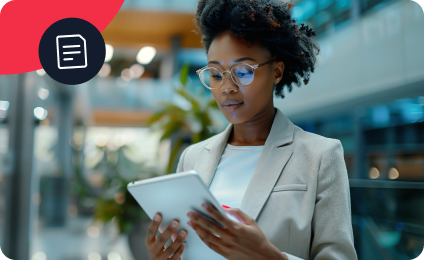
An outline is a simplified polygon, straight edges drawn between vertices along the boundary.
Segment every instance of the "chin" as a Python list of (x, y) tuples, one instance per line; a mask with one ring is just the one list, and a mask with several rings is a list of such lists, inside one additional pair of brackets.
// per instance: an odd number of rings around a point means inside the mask
[(243, 113), (238, 112), (240, 111), (228, 112), (225, 109), (225, 108), (221, 108), (221, 111), (228, 121), (233, 124), (239, 124), (245, 122), (250, 119)]

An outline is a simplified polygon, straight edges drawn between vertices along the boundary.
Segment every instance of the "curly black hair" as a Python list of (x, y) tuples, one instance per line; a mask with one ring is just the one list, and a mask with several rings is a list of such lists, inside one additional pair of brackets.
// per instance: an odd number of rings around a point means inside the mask
[(195, 22), (201, 32), (196, 34), (201, 36), (203, 44), (207, 54), (214, 38), (223, 31), (230, 30), (231, 34), (239, 37), (250, 46), (257, 39), (261, 44), (265, 48), (269, 51), (272, 57), (276, 56), (277, 61), (283, 61), (285, 65), (283, 76), (280, 82), (274, 86), (275, 95), (284, 99), (284, 87), (287, 87), (290, 93), (292, 90), (292, 83), (300, 87), (301, 76), (305, 85), (308, 84), (310, 73), (315, 71), (316, 57), (320, 53), (320, 48), (315, 39), (315, 31), (303, 23), (299, 24), (292, 17), (292, 8), (294, 4), (275, 0), (200, 0), (197, 7), (197, 11), (195, 15)]

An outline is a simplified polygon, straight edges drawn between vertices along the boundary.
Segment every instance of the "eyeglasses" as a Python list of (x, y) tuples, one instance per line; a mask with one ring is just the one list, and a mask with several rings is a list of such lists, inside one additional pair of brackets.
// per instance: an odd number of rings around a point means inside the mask
[(240, 62), (234, 64), (229, 71), (223, 71), (220, 70), (214, 67), (210, 67), (206, 66), (196, 71), (199, 76), (202, 83), (205, 87), (211, 90), (220, 88), (224, 82), (226, 78), (224, 75), (225, 72), (229, 73), (233, 82), (240, 87), (244, 87), (248, 85), (253, 82), (254, 76), (254, 71), (259, 67), (275, 61), (275, 58), (268, 61), (255, 65), (251, 65), (246, 63)]

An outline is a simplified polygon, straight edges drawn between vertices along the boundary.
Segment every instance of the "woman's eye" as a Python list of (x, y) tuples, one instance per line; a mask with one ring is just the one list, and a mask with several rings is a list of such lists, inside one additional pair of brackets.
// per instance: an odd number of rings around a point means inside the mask
[(252, 73), (252, 72), (244, 70), (243, 71), (241, 70), (236, 70), (236, 72), (235, 72), (238, 77), (242, 77), (246, 75), (251, 75)]
[(222, 75), (218, 74), (219, 75), (212, 75), (212, 78), (220, 80), (221, 78), (222, 80)]

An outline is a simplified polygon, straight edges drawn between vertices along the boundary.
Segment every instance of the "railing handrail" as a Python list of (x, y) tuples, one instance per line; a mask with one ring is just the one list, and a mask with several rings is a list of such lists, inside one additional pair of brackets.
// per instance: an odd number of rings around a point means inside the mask
[(350, 187), (359, 188), (382, 188), (403, 189), (424, 189), (424, 182), (414, 182), (400, 181), (380, 180), (376, 180), (356, 179), (349, 179), (349, 181)]

